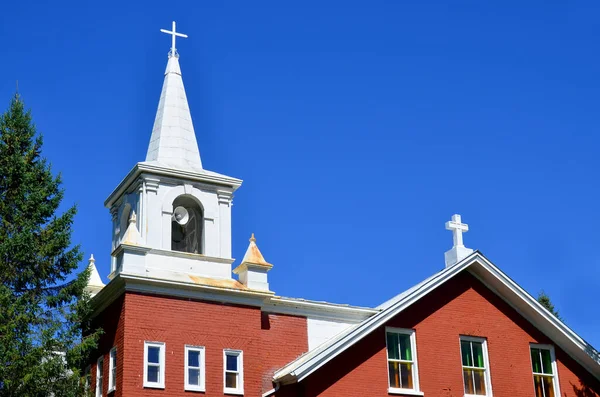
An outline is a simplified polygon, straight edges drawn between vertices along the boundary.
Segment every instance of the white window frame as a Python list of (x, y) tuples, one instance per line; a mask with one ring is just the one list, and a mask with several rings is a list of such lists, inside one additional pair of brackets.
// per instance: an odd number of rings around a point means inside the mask
[[(553, 379), (553, 383), (555, 396), (561, 396), (561, 391), (559, 383), (558, 370), (555, 353), (554, 347), (553, 345), (543, 344), (530, 343), (530, 362), (531, 360), (531, 349), (534, 348), (544, 350), (549, 350), (551, 358), (553, 374), (552, 375)], [(532, 373), (532, 377), (534, 389), (534, 396), (535, 394), (535, 380), (534, 376), (536, 375), (549, 376), (546, 374), (537, 373), (533, 372), (533, 362), (531, 362)]]
[[(487, 345), (487, 340), (486, 338), (461, 335), (459, 339), (459, 348), (461, 363), (461, 377), (463, 381), (463, 391), (465, 390), (464, 377), (463, 372), (464, 368), (471, 369), (482, 369), (478, 367), (472, 367), (464, 366), (462, 362), (462, 347), (460, 342), (464, 341), (473, 342), (477, 342), (482, 343), (482, 348), (484, 360), (484, 376), (485, 380), (486, 392), (485, 397), (491, 397), (493, 396), (491, 380), (491, 373)], [(467, 397), (480, 397), (483, 395), (469, 394), (465, 393), (464, 396)]]
[(116, 390), (116, 374), (117, 354), (117, 347), (115, 346), (110, 350), (109, 355), (109, 374), (108, 393), (110, 393)]
[[(164, 389), (165, 387), (165, 343), (163, 342), (158, 342), (144, 341), (144, 374), (143, 387), (148, 388), (155, 388)], [(148, 372), (148, 347), (159, 347), (159, 382), (150, 382), (147, 380)]]
[[(419, 396), (423, 396), (424, 394), (420, 389), (419, 383), (418, 366), (417, 358), (416, 337), (415, 329), (407, 329), (390, 327), (386, 327), (385, 330), (386, 352), (386, 370), (388, 381), (388, 393), (391, 394), (414, 395)], [(393, 361), (401, 363), (412, 363), (413, 367), (413, 389), (390, 387), (389, 368), (389, 361)], [(388, 354), (387, 337), (388, 332), (397, 334), (408, 335), (410, 338), (411, 353), (413, 358), (411, 361), (403, 360), (390, 359)]]
[[(227, 349), (223, 349), (223, 385), (225, 394), (229, 394), (244, 395), (244, 385), (243, 354), (243, 350)], [(226, 387), (226, 376), (227, 372), (233, 372), (231, 371), (227, 371), (226, 366), (227, 358), (228, 354), (231, 355), (236, 355), (238, 359), (238, 377), (237, 388), (230, 388)]]
[[(96, 385), (95, 396), (98, 397), (103, 397), (103, 390), (104, 376), (105, 378), (103, 365), (104, 361), (104, 358), (105, 357), (101, 356), (97, 359), (96, 378)], [(99, 375), (102, 373), (102, 376)]]
[[(189, 391), (196, 391), (205, 392), (205, 348), (202, 346), (185, 345), (184, 353), (185, 355), (184, 375), (185, 377), (184, 390)], [(190, 368), (188, 360), (189, 356), (188, 354), (190, 351), (199, 352), (199, 359), (200, 385), (195, 385), (189, 384), (189, 368)]]

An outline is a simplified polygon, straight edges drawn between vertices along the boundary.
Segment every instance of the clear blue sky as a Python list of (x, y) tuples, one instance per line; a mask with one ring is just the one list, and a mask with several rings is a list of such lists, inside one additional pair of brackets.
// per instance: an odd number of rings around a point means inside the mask
[(73, 240), (95, 255), (103, 278), (109, 270), (110, 217), (102, 202), (136, 162), (145, 159), (170, 44), (169, 36), (159, 33), (173, 21), (191, 38), (179, 41), (180, 61), (205, 168), (244, 179), (233, 206), (234, 257), (242, 258), (250, 233), (255, 232), (262, 252), (275, 266), (270, 275), (271, 287), (281, 295), (369, 306), (378, 304), (444, 267), (443, 254), (453, 242), (443, 223), (458, 212), (472, 229), (465, 236), (466, 245), (480, 250), (534, 296), (543, 288), (552, 298), (568, 325), (600, 349), (600, 311), (597, 300), (600, 283), (600, 180), (600, 96), (600, 3), (596, 1), (460, 2), (402, 1), (280, 1), (175, 1), (32, 2), (24, 0), (3, 3), (0, 26), (3, 59), (0, 63), (0, 102), (5, 110), (18, 79), (21, 93), (45, 139), (44, 154), (64, 176), (65, 204), (79, 204)]

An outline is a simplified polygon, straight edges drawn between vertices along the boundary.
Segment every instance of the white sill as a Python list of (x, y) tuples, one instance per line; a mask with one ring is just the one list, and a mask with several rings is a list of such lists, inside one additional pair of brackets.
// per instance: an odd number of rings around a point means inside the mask
[(482, 395), (468, 394), (464, 394), (464, 397), (491, 397), (492, 395), (490, 394)]
[(198, 392), (204, 392), (206, 391), (204, 387), (188, 385), (187, 384), (184, 388), (185, 391)]
[(238, 389), (224, 388), (224, 394), (237, 395), (243, 395), (244, 393), (243, 389)]
[(394, 388), (390, 387), (389, 389), (388, 387), (388, 393), (391, 394), (409, 395), (412, 396), (424, 396), (424, 392), (418, 391), (411, 389)]
[(160, 383), (150, 383), (144, 382), (143, 387), (146, 388), (163, 389), (165, 389), (165, 385)]

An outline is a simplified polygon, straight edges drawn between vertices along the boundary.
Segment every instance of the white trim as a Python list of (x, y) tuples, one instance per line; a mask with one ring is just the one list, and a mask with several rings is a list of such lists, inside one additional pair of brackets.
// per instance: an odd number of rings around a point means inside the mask
[(404, 389), (388, 388), (388, 394), (411, 395), (409, 396), (424, 396), (424, 392), (419, 391), (415, 391), (408, 389)]
[[(555, 351), (553, 345), (546, 344), (530, 343), (530, 361), (531, 359), (531, 349), (534, 348), (542, 350), (549, 350), (550, 352), (553, 374), (552, 372), (554, 391), (554, 396), (561, 396), (561, 391), (559, 382), (558, 367), (556, 360)], [(533, 372), (533, 362), (531, 362), (532, 373), (532, 377), (534, 388), (534, 395), (535, 393), (535, 381), (534, 376), (538, 374)], [(543, 375), (547, 376), (547, 374), (540, 374), (538, 375)]]
[[(164, 389), (165, 387), (165, 344), (164, 342), (160, 342), (144, 341), (144, 367), (143, 372), (144, 376), (143, 383), (143, 387), (148, 388), (157, 388)], [(151, 382), (147, 381), (148, 371), (148, 347), (159, 347), (159, 382)]]
[[(243, 350), (227, 349), (223, 349), (223, 390), (224, 394), (244, 395), (244, 384), (243, 377), (244, 373), (243, 366)], [(237, 371), (238, 377), (237, 388), (230, 388), (226, 387), (226, 372), (227, 374), (226, 363), (228, 354), (237, 356), (237, 364), (238, 366)]]
[[(470, 368), (477, 368), (465, 366), (462, 362), (462, 348), (461, 343), (462, 341), (471, 342), (482, 343), (482, 350), (484, 361), (484, 373), (486, 392), (485, 397), (492, 397), (493, 395), (491, 380), (491, 372), (489, 359), (487, 345), (487, 339), (482, 337), (477, 337), (464, 335), (460, 335), (459, 340), (459, 346), (461, 358), (461, 376), (463, 380), (463, 390), (465, 389), (464, 380), (464, 376), (463, 372), (465, 367)], [(483, 395), (469, 394), (465, 392), (464, 397), (480, 397)], [(472, 344), (471, 347), (471, 352), (473, 355), (472, 348)]]
[[(98, 397), (103, 397), (103, 385), (105, 376), (104, 371), (103, 362), (104, 364), (104, 358), (102, 354), (97, 360), (96, 383), (95, 392), (95, 396)], [(102, 375), (100, 378), (100, 373), (102, 373)]]
[[(418, 364), (417, 358), (416, 337), (415, 329), (407, 329), (390, 327), (386, 327), (385, 330), (386, 352), (386, 371), (388, 378), (388, 393), (397, 394), (406, 394), (421, 395), (419, 383)], [(409, 335), (412, 359), (410, 362), (413, 366), (412, 376), (413, 378), (413, 389), (390, 387), (389, 370), (389, 365), (390, 359), (388, 354), (387, 335), (388, 333), (405, 335)]]
[[(185, 345), (184, 350), (184, 362), (185, 360), (184, 369), (184, 390), (189, 391), (194, 391), (205, 392), (205, 347), (201, 346)], [(199, 385), (195, 385), (189, 384), (189, 361), (188, 363), (189, 356), (188, 354), (190, 351), (199, 352)]]
[[(110, 393), (116, 390), (116, 363), (118, 366), (117, 357), (117, 348), (115, 345), (109, 352), (109, 374), (108, 393)], [(114, 375), (113, 377), (113, 373), (114, 371)]]

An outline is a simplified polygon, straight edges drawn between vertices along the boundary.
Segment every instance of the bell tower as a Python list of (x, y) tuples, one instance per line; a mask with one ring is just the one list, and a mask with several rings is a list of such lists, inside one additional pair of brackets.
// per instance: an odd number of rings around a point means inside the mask
[(105, 206), (110, 210), (112, 217), (112, 257), (110, 279), (119, 274), (146, 276), (177, 281), (191, 281), (186, 278), (196, 276), (221, 279), (231, 279), (231, 210), (233, 194), (241, 184), (241, 180), (210, 171), (203, 168), (184, 86), (175, 43), (176, 37), (188, 37), (176, 31), (176, 25), (173, 21), (172, 31), (160, 30), (172, 36), (172, 45), (169, 55), (161, 94), (145, 161), (137, 163), (105, 201)]

